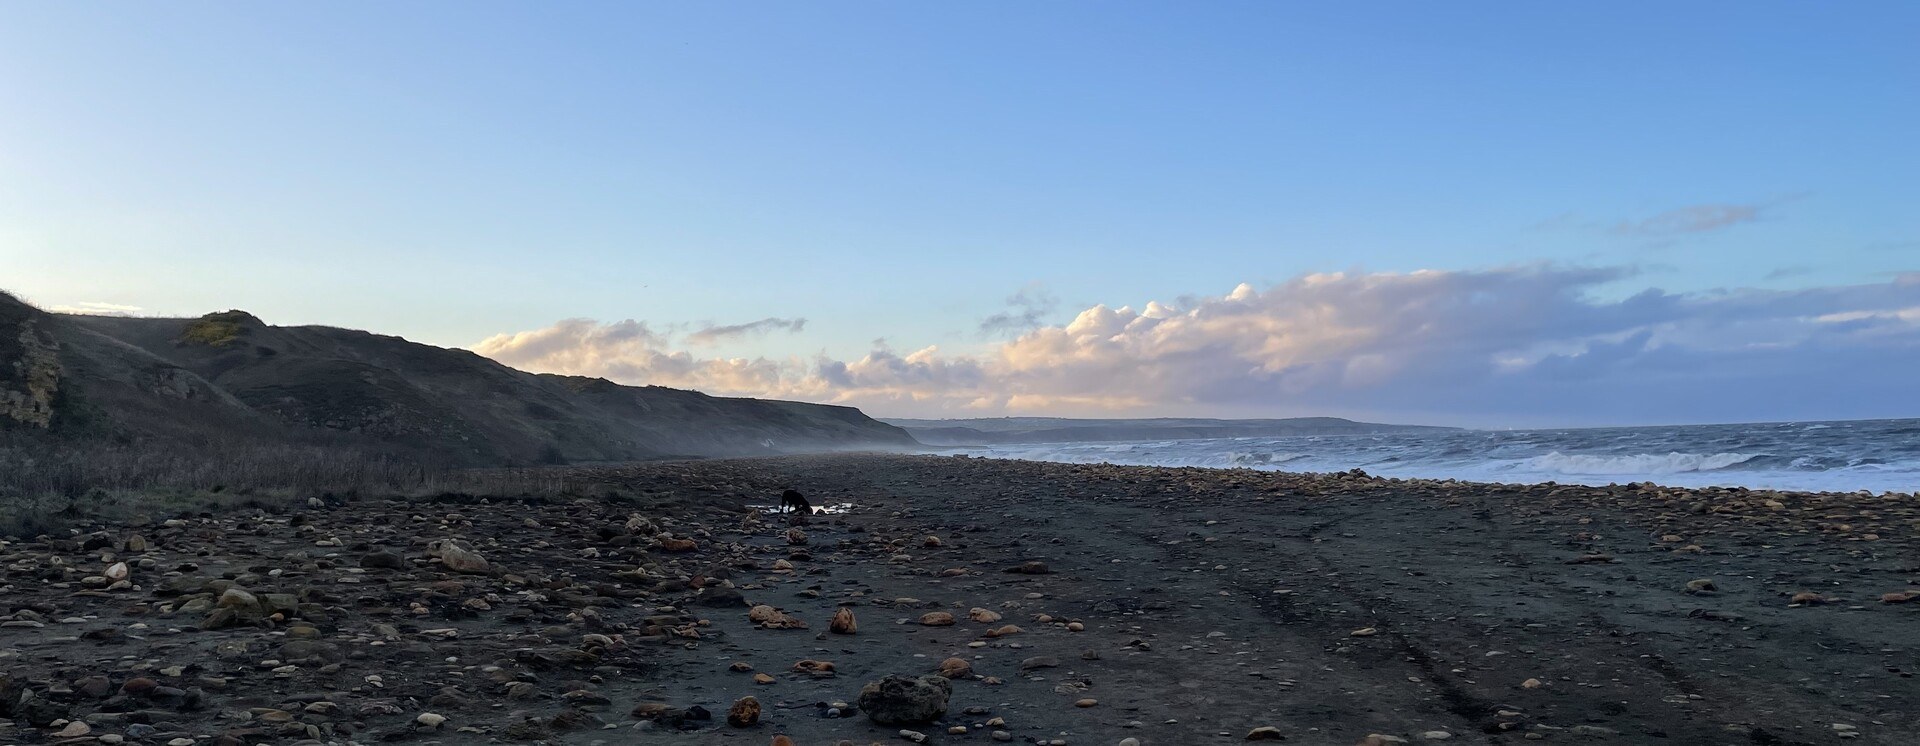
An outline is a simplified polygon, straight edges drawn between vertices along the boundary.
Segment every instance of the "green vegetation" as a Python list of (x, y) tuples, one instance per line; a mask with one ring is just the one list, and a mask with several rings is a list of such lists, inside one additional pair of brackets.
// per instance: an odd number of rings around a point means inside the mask
[(260, 324), (259, 319), (239, 309), (207, 314), (187, 324), (182, 331), (178, 341), (183, 344), (194, 344), (215, 347), (223, 347), (236, 343), (249, 325)]

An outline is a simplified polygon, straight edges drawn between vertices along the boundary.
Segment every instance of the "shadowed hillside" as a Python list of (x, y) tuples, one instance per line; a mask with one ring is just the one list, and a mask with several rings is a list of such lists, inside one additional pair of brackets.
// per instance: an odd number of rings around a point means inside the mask
[(734, 456), (915, 445), (903, 430), (874, 421), (852, 408), (789, 402), (711, 397), (694, 391), (617, 385), (605, 380), (526, 373), (463, 350), (440, 348), (367, 332), (318, 326), (274, 327), (243, 311), (228, 311), (191, 319), (78, 316), (44, 313), (9, 296), (0, 299), (0, 427), (57, 437), (130, 443), (145, 439), (211, 443), (235, 439), (370, 445), (457, 465), (514, 465), (692, 456)]

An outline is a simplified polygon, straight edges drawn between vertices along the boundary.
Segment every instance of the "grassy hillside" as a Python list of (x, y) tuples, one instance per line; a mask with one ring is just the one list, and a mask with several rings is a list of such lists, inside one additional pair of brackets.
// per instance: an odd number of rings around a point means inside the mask
[(81, 443), (181, 443), (206, 445), (237, 441), (361, 447), (432, 462), (464, 466), (500, 466), (645, 459), (683, 456), (716, 457), (914, 445), (904, 430), (874, 421), (853, 408), (708, 396), (696, 392), (522, 372), (464, 350), (440, 348), (367, 332), (319, 326), (278, 327), (238, 310), (189, 319), (75, 316), (45, 313), (0, 294), (0, 426), (19, 435)]

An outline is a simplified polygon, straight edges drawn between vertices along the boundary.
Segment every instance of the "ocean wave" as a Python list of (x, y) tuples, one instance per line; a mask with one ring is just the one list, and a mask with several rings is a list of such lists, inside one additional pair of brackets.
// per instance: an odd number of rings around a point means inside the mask
[(1650, 454), (1609, 455), (1567, 454), (1556, 451), (1526, 460), (1529, 469), (1545, 472), (1575, 475), (1660, 475), (1720, 470), (1746, 463), (1763, 454), (1730, 453), (1700, 454), (1673, 452), (1664, 455)]

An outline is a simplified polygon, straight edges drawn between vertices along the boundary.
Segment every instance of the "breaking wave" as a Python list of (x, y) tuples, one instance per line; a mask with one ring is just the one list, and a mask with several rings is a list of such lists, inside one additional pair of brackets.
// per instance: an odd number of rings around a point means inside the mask
[(1862, 421), (1509, 431), (1430, 431), (1376, 435), (1306, 436), (1081, 443), (1025, 444), (957, 449), (979, 456), (1060, 462), (1325, 472), (1358, 468), (1380, 476), (1457, 479), (1493, 482), (1554, 482), (1601, 485), (1612, 483), (1649, 481), (1676, 486), (1730, 486), (1817, 491), (1920, 492), (1920, 420)]
[(1571, 475), (1662, 475), (1719, 470), (1743, 464), (1757, 458), (1760, 454), (1720, 453), (1708, 455), (1674, 452), (1663, 455), (1643, 454), (1621, 455), (1594, 455), (1566, 454), (1556, 451), (1527, 460), (1528, 465), (1536, 470)]

